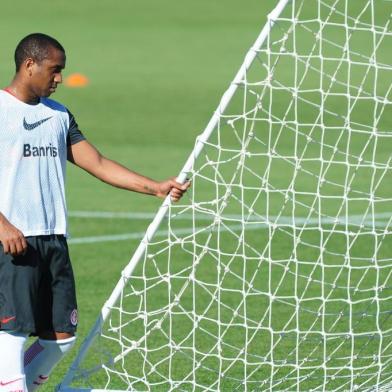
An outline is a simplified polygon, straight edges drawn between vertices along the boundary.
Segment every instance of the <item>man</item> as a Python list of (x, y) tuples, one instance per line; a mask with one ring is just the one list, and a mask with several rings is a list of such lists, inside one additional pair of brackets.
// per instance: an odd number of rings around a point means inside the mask
[[(72, 114), (62, 105), (48, 98), (62, 81), (62, 73), (66, 60), (65, 52), (60, 43), (47, 35), (36, 33), (22, 39), (15, 51), (16, 74), (10, 85), (0, 92), (0, 326), (0, 392), (30, 392), (45, 382), (54, 367), (74, 343), (77, 320), (77, 309), (73, 275), (66, 242), (67, 225), (64, 189), (65, 168), (67, 159), (101, 180), (114, 186), (163, 198), (170, 194), (173, 201), (179, 200), (190, 184), (182, 185), (171, 179), (160, 183), (144, 177), (101, 155), (93, 145), (88, 142), (80, 131)], [(23, 346), (28, 334), (37, 335), (38, 339), (26, 352), (23, 360)]]

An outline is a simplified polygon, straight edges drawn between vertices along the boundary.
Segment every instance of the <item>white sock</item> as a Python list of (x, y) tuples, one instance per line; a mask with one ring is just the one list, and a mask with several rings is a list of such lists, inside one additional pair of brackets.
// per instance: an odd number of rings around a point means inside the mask
[(12, 332), (0, 331), (0, 392), (27, 392), (23, 362), (23, 349), (26, 339), (26, 335)]
[(25, 353), (24, 360), (27, 387), (29, 392), (35, 391), (38, 387), (46, 382), (51, 372), (57, 364), (71, 348), (75, 342), (76, 337), (70, 337), (72, 338), (57, 340), (51, 340), (37, 339), (29, 348)]

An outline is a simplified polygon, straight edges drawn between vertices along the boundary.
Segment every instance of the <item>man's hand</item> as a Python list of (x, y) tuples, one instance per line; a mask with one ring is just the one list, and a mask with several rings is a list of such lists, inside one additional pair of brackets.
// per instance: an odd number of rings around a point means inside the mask
[(9, 254), (13, 256), (21, 255), (25, 253), (27, 249), (27, 242), (22, 232), (13, 226), (3, 215), (0, 220), (0, 241), (3, 246), (3, 250), (5, 254)]
[(181, 198), (190, 186), (190, 182), (187, 182), (183, 184), (178, 183), (174, 178), (158, 183), (158, 188), (156, 196), (160, 197), (161, 198), (165, 198), (169, 193), (173, 202), (176, 202), (181, 199)]

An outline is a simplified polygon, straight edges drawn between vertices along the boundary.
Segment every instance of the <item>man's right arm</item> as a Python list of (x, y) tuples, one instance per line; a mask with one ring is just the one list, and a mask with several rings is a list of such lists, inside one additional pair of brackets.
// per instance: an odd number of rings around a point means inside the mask
[(0, 241), (3, 247), (4, 254), (9, 254), (13, 256), (21, 255), (25, 253), (27, 249), (27, 242), (22, 232), (10, 223), (4, 215), (0, 213)]

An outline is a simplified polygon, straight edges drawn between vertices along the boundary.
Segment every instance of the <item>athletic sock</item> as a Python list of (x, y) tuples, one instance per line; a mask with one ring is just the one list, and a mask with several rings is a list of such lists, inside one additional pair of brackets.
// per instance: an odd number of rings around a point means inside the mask
[(0, 348), (1, 352), (0, 359), (0, 392), (27, 392), (23, 362), (23, 349), (26, 339), (26, 335), (12, 332), (0, 331)]
[(24, 360), (27, 387), (29, 392), (33, 392), (41, 385), (45, 383), (48, 379), (50, 374), (56, 365), (71, 348), (75, 342), (76, 337), (70, 337), (72, 338), (57, 340), (51, 340), (37, 339), (29, 348), (25, 353)]

